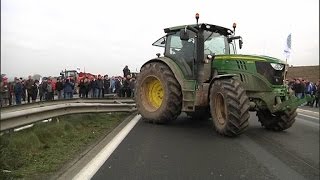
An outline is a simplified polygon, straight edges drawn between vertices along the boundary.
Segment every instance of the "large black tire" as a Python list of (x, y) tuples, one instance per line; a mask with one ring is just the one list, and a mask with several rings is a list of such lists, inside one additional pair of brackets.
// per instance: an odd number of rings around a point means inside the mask
[(258, 119), (262, 126), (269, 130), (278, 131), (282, 131), (287, 129), (291, 127), (295, 121), (295, 118), (297, 115), (296, 109), (292, 109), (294, 110), (281, 112), (274, 114), (270, 113), (270, 111), (268, 110), (261, 110), (257, 112)]
[(245, 90), (238, 81), (232, 78), (224, 79), (214, 81), (210, 90), (210, 110), (214, 126), (217, 132), (220, 134), (228, 136), (235, 136), (239, 135), (244, 132), (247, 128), (249, 124), (249, 116), (250, 118), (249, 109), (249, 100), (246, 94)]
[[(142, 67), (139, 75), (136, 82), (135, 93), (135, 97), (137, 108), (139, 112), (142, 116), (145, 121), (156, 123), (165, 123), (169, 121), (174, 120), (181, 114), (182, 102), (182, 96), (181, 87), (170, 68), (166, 65), (160, 62), (151, 62), (146, 64)], [(152, 86), (152, 83), (157, 85)]]

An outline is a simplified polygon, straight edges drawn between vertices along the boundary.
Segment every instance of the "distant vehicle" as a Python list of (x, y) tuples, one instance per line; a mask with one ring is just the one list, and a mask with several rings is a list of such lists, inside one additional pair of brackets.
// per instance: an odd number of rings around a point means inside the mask
[(83, 72), (79, 72), (76, 70), (65, 70), (60, 72), (61, 78), (61, 79), (66, 80), (64, 79), (69, 79), (75, 83), (75, 92), (73, 93), (77, 94), (78, 92), (78, 86), (81, 80), (85, 78), (87, 78), (89, 80), (94, 80), (92, 79), (96, 76), (90, 73)]

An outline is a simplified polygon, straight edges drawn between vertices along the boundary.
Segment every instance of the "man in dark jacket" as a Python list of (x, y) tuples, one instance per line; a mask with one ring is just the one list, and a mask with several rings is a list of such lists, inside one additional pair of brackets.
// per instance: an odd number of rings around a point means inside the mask
[(296, 97), (301, 98), (299, 99), (303, 98), (304, 92), (305, 87), (304, 86), (302, 82), (301, 82), (298, 78), (293, 86), (293, 89), (295, 93)]
[(103, 96), (104, 98), (104, 94), (109, 94), (110, 92), (110, 78), (109, 80), (108, 75), (105, 75), (104, 78), (104, 89)]
[(38, 91), (39, 81), (37, 80), (35, 80), (33, 85), (32, 86), (30, 92), (31, 90), (32, 102), (36, 102), (37, 96), (38, 95)]
[(14, 92), (16, 99), (16, 103), (17, 105), (21, 104), (21, 100), (23, 91), (23, 87), (21, 81), (22, 80), (16, 79), (16, 82), (14, 86)]
[(58, 99), (62, 99), (63, 84), (61, 80), (59, 79), (61, 78), (58, 78), (56, 83), (56, 87), (55, 85), (57, 91)]
[(92, 91), (92, 97), (94, 98), (98, 97), (98, 92), (99, 94), (98, 88), (98, 84), (96, 79), (95, 78), (90, 82), (90, 86)]
[(34, 85), (34, 81), (30, 75), (28, 76), (28, 80), (25, 81), (25, 87), (27, 91), (27, 102), (30, 103), (30, 99), (32, 98), (32, 86)]
[(130, 75), (127, 75), (126, 78), (123, 79), (123, 84), (122, 97), (131, 97), (130, 81), (131, 78)]
[(126, 65), (124, 69), (123, 70), (123, 77), (127, 77), (128, 74), (129, 76), (131, 72), (130, 71), (130, 70), (127, 65)]
[(102, 77), (99, 73), (97, 81), (98, 91), (98, 98), (101, 98), (103, 93), (104, 86)]

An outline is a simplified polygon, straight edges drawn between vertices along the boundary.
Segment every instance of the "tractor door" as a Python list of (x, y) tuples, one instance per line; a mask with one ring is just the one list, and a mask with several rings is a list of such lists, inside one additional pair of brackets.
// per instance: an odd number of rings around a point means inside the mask
[(196, 53), (195, 48), (196, 50), (195, 43), (195, 33), (191, 32), (190, 31), (190, 36), (189, 40), (181, 40), (180, 38), (180, 34), (179, 32), (175, 32), (167, 35), (166, 40), (165, 52), (165, 56), (170, 58), (177, 63), (187, 79), (195, 79), (195, 63)]

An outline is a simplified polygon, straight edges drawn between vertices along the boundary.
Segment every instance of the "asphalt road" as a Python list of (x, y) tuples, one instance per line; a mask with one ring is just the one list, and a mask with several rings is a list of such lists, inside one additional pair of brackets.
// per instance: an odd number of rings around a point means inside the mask
[(92, 179), (96, 180), (103, 179), (135, 179), (139, 180), (148, 179), (170, 179), (177, 180), (181, 179), (185, 180), (192, 179), (256, 179), (288, 179), (292, 180), (297, 179), (319, 179), (319, 113), (314, 113), (302, 112), (298, 116), (294, 125), (288, 130), (281, 132), (271, 132), (262, 128), (257, 120), (255, 113), (251, 113), (250, 126), (248, 130), (241, 136), (234, 138), (223, 137), (219, 135), (213, 130), (211, 121), (204, 121), (194, 120), (182, 115), (175, 121), (167, 125), (159, 125), (143, 122), (141, 119), (138, 123), (98, 171)]

